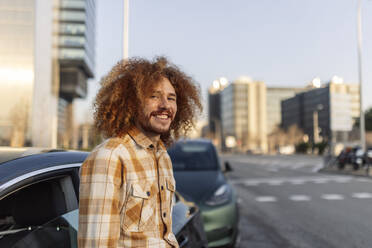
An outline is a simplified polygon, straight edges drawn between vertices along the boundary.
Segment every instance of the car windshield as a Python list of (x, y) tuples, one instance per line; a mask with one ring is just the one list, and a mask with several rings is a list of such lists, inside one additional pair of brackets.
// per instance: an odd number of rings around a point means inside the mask
[(168, 150), (170, 156), (173, 164), (173, 171), (194, 171), (215, 170), (219, 169), (216, 151), (212, 145), (208, 143), (190, 142), (178, 142)]

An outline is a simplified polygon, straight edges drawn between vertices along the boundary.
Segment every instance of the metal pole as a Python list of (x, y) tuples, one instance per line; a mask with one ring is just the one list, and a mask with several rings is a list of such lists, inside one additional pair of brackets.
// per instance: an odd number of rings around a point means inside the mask
[(124, 15), (123, 22), (124, 20), (123, 27), (123, 58), (124, 60), (128, 59), (129, 56), (128, 51), (128, 37), (129, 29), (128, 31), (129, 25), (129, 0), (124, 0)]
[[(362, 1), (358, 0), (357, 19), (357, 25), (358, 45), (358, 62), (359, 82), (359, 86), (360, 106), (360, 137), (361, 147), (364, 153), (366, 151), (365, 130), (365, 121), (363, 108), (362, 101), (362, 49), (362, 12), (361, 14), (362, 8), (361, 10), (362, 5)], [(368, 167), (367, 172), (367, 174), (369, 169)]]

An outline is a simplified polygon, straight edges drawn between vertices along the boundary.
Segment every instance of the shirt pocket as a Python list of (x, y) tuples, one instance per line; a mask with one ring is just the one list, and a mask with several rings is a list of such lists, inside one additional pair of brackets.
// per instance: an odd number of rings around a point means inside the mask
[(166, 195), (167, 200), (169, 203), (169, 209), (172, 210), (172, 205), (173, 197), (175, 190), (176, 186), (175, 188), (175, 180), (172, 178), (167, 178), (166, 181), (166, 186), (167, 190)]
[(140, 182), (132, 183), (126, 204), (123, 211), (123, 222), (124, 231), (139, 232), (148, 231), (157, 228), (154, 216), (156, 208), (158, 192), (155, 182), (146, 181)]

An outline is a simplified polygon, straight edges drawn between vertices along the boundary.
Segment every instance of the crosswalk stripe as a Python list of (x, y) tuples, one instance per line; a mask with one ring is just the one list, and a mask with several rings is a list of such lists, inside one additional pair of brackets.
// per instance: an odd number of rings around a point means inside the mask
[(276, 202), (277, 200), (277, 198), (272, 196), (259, 196), (261, 197), (256, 197), (256, 201), (261, 202)]
[(344, 198), (344, 196), (339, 194), (324, 194), (320, 197), (323, 199), (328, 200), (343, 200)]
[(295, 201), (310, 201), (311, 199), (312, 198), (306, 195), (293, 195), (289, 197), (290, 200)]
[(353, 192), (352, 197), (360, 199), (368, 199), (372, 198), (372, 194), (371, 193), (367, 193), (363, 192), (364, 193), (354, 193)]

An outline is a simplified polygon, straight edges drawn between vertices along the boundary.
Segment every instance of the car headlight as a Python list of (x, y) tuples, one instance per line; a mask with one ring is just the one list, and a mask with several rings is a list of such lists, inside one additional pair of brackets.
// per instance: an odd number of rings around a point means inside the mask
[(205, 204), (211, 206), (221, 205), (229, 201), (230, 199), (231, 193), (231, 189), (229, 185), (228, 184), (224, 184), (219, 187), (209, 199), (205, 201)]

